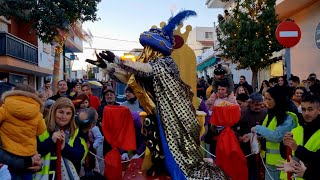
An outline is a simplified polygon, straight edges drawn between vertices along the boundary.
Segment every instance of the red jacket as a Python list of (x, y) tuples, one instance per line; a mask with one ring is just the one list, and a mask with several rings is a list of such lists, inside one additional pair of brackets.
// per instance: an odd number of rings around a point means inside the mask
[(98, 97), (91, 94), (89, 96), (89, 106), (92, 107), (93, 107), (97, 112), (100, 105), (101, 105), (100, 101)]

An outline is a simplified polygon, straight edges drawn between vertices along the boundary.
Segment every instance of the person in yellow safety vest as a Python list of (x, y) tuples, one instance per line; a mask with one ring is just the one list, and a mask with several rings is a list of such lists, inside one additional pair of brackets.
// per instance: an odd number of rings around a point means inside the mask
[[(300, 125), (294, 129), (290, 132), (286, 133), (281, 144), (281, 154), (284, 159), (286, 158), (285, 148), (286, 146), (290, 147), (292, 151), (292, 155), (302, 161), (307, 169), (301, 177), (302, 178), (296, 178), (300, 180), (305, 179), (320, 179), (320, 173), (318, 167), (320, 160), (320, 99), (317, 97), (312, 95), (308, 95), (303, 98), (301, 104), (303, 121), (301, 121)], [(287, 173), (282, 171), (281, 174), (281, 179), (287, 180)], [(292, 172), (296, 172), (299, 168), (294, 168)], [(279, 169), (283, 170), (280, 165)]]
[[(76, 176), (78, 175), (81, 167), (81, 162), (85, 157), (88, 151), (87, 146), (83, 138), (80, 137), (79, 129), (76, 125), (74, 115), (75, 117), (75, 109), (73, 104), (69, 98), (61, 97), (54, 103), (50, 109), (49, 113), (46, 120), (47, 130), (43, 134), (38, 137), (38, 151), (42, 156), (43, 166), (41, 171), (37, 173), (34, 177), (36, 179), (46, 180), (50, 179), (54, 176), (56, 168), (56, 144), (57, 140), (61, 140), (61, 155), (63, 159), (62, 162), (70, 162), (72, 163), (68, 163), (69, 167)], [(66, 161), (64, 159), (70, 160)]]
[(262, 125), (258, 125), (252, 128), (251, 131), (261, 136), (266, 141), (261, 143), (262, 149), (265, 150), (262, 154), (265, 159), (267, 168), (265, 175), (265, 180), (278, 180), (280, 176), (280, 172), (275, 165), (279, 163), (282, 159), (280, 153), (280, 142), (282, 142), (283, 137), (286, 132), (290, 132), (292, 129), (296, 127), (298, 119), (294, 113), (288, 111), (289, 109), (289, 98), (287, 92), (282, 87), (277, 86), (275, 87), (269, 88), (265, 94), (265, 103), (268, 109), (268, 113), (263, 122)]

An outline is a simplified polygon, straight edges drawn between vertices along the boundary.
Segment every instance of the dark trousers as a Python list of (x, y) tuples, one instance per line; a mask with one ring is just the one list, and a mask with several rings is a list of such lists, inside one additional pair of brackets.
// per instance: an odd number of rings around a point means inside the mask
[(249, 176), (248, 177), (249, 180), (257, 180), (257, 176), (258, 176), (257, 174), (256, 161), (255, 155), (250, 155), (252, 156), (247, 157), (247, 161), (248, 169), (249, 172), (248, 173)]

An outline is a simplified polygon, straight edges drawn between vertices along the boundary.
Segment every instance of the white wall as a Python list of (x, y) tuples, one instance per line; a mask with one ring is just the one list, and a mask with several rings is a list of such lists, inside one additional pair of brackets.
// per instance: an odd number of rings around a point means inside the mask
[(53, 47), (49, 44), (47, 44), (43, 43), (39, 38), (38, 40), (38, 51), (39, 67), (45, 68), (48, 69), (53, 70), (54, 66), (54, 50), (52, 49)]
[[(196, 41), (213, 41), (213, 37), (214, 29), (213, 27), (197, 27), (195, 28), (196, 34)], [(212, 33), (212, 37), (205, 37), (205, 33), (207, 32), (211, 32)]]
[(193, 29), (190, 33), (187, 40), (187, 44), (191, 47), (190, 48), (194, 50), (196, 56), (198, 56), (202, 54), (202, 47), (201, 43), (197, 42), (196, 37), (196, 29)]
[[(39, 67), (45, 68), (51, 70), (55, 69), (54, 68), (54, 56), (55, 54), (54, 47), (49, 44), (43, 43), (39, 38), (38, 41), (38, 63)], [(60, 56), (59, 79), (63, 79), (63, 60), (62, 53)]]
[(270, 81), (269, 80), (271, 77), (271, 66), (269, 66), (263, 69), (258, 72), (258, 86), (259, 84), (258, 88), (260, 88), (261, 85), (264, 80)]
[(86, 73), (86, 71), (84, 70), (73, 70), (71, 73), (71, 79), (76, 79), (74, 78), (82, 79), (83, 77)]
[(206, 49), (205, 52), (204, 51), (201, 55), (202, 61), (207, 59), (209, 57), (213, 55), (214, 51), (213, 52), (213, 47), (209, 48), (211, 49)]
[[(213, 27), (195, 27), (190, 33), (187, 40), (187, 44), (189, 45), (191, 49), (193, 49), (196, 55), (197, 56), (201, 55), (203, 52), (201, 49), (209, 46), (205, 46), (198, 41), (213, 41), (213, 38), (215, 36), (214, 29)], [(211, 32), (213, 33), (213, 37), (212, 38), (205, 38), (205, 32)]]
[(0, 31), (8, 32), (8, 24), (4, 23), (5, 22), (0, 21)]
[(4, 16), (0, 16), (0, 31), (3, 31), (8, 32), (8, 24), (11, 24), (11, 21), (6, 19)]

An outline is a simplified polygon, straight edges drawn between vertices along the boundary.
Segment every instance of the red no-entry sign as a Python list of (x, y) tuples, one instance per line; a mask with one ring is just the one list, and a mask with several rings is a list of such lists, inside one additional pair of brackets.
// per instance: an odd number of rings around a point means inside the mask
[(300, 40), (301, 36), (301, 31), (299, 27), (296, 23), (289, 21), (285, 21), (281, 23), (280, 23), (277, 28), (276, 31), (276, 38), (281, 45), (288, 48), (295, 46)]

